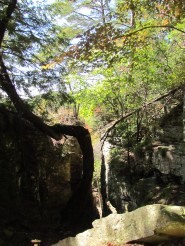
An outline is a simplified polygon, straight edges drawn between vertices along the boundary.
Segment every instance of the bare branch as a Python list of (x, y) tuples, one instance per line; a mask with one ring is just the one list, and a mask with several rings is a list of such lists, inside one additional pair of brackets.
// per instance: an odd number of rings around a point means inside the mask
[(94, 21), (95, 20), (91, 17), (87, 15), (80, 13), (76, 11), (72, 11), (76, 14), (77, 14), (86, 18)]
[(127, 118), (143, 109), (153, 104), (170, 95), (171, 94), (173, 94), (180, 89), (181, 89), (181, 85), (180, 87), (178, 87), (157, 98), (150, 102), (145, 104), (138, 108), (124, 115), (120, 118), (111, 122), (112, 123), (107, 124), (104, 128), (106, 128), (106, 130), (102, 137), (101, 138), (102, 143), (101, 148), (103, 148), (104, 143), (106, 140), (110, 131), (118, 124)]

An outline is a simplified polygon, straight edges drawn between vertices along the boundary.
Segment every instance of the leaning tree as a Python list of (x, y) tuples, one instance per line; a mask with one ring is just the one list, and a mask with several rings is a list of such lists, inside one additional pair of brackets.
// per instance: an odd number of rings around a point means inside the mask
[[(50, 125), (46, 124), (41, 117), (38, 116), (31, 111), (29, 105), (21, 98), (19, 89), (28, 87), (30, 79), (34, 77), (33, 81), (36, 83), (41, 81), (41, 76), (39, 72), (37, 71), (39, 75), (36, 76), (36, 69), (33, 69), (32, 65), (38, 58), (35, 54), (38, 49), (41, 50), (47, 49), (49, 45), (52, 46), (51, 42), (57, 41), (51, 35), (53, 26), (49, 25), (46, 12), (48, 6), (39, 4), (36, 8), (32, 1), (2, 0), (0, 3), (0, 79), (0, 89), (5, 92), (13, 104), (17, 112), (22, 118), (27, 120), (33, 124), (38, 129), (50, 137), (56, 140), (60, 140), (64, 134), (75, 137), (78, 141), (83, 155), (83, 165), (82, 176), (80, 184), (74, 193), (68, 205), (67, 211), (72, 213), (74, 217), (78, 218), (85, 207), (91, 192), (91, 184), (93, 175), (94, 163), (93, 152), (90, 135), (88, 130), (81, 126), (67, 125), (60, 124)], [(42, 81), (44, 81), (48, 78), (43, 76)], [(48, 76), (54, 77), (50, 73)]]

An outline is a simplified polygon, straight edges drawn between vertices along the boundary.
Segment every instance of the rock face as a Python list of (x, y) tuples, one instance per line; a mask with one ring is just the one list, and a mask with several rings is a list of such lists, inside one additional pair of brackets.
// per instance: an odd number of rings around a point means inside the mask
[(185, 237), (185, 208), (180, 206), (168, 206), (156, 204), (157, 205), (150, 205), (143, 207), (139, 208), (132, 212), (121, 214), (112, 214), (104, 218), (97, 220), (93, 222), (93, 229), (91, 229), (79, 234), (75, 237), (67, 238), (52, 246), (102, 246), (109, 245), (120, 246), (126, 243), (131, 242), (138, 242), (157, 243), (167, 241), (173, 238), (181, 238)]
[(73, 190), (77, 185), (81, 177), (82, 164), (81, 153), (79, 146), (76, 140), (72, 138), (64, 139), (59, 142), (54, 141), (43, 134), (36, 129), (28, 122), (15, 113), (8, 111), (1, 105), (0, 112), (0, 135), (1, 133), (0, 143), (0, 226), (3, 227), (18, 225), (30, 229), (38, 230), (36, 228), (40, 226), (52, 228), (58, 226), (60, 222), (60, 215), (61, 211), (66, 205), (71, 195)]
[[(102, 167), (104, 179), (106, 181), (102, 189), (104, 192), (104, 200), (110, 201), (112, 205), (116, 208), (119, 213), (130, 211), (142, 206), (157, 203), (162, 204), (185, 205), (185, 189), (184, 185), (185, 179), (185, 144), (183, 140), (183, 107), (181, 102), (176, 105), (166, 114), (161, 115), (157, 122), (157, 126), (155, 130), (155, 136), (150, 143), (141, 145), (136, 145), (129, 149), (110, 144), (109, 142), (105, 143), (103, 150), (104, 160)], [(106, 205), (104, 201), (104, 208)]]

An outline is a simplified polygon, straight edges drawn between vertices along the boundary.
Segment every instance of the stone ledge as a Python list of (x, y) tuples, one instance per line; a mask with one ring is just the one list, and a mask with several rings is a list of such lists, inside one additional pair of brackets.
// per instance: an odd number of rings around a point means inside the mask
[(165, 205), (156, 204), (152, 205), (149, 205), (139, 208), (134, 211), (128, 213), (120, 214), (112, 214), (104, 218), (97, 220), (93, 222), (93, 228), (79, 234), (75, 237), (70, 237), (63, 240), (52, 246), (105, 246), (109, 244), (116, 246), (120, 246), (124, 244), (132, 241), (137, 242), (143, 242), (154, 243), (163, 242), (171, 239), (171, 237), (182, 238), (180, 237), (185, 237), (185, 207), (177, 206), (171, 206)]

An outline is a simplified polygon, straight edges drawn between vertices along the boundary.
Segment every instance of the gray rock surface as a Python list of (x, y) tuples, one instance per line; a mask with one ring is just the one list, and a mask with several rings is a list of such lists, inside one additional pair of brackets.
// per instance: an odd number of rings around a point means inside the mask
[[(146, 205), (153, 204), (176, 205), (181, 206), (185, 204), (185, 188), (184, 184), (185, 180), (185, 144), (183, 140), (183, 110), (182, 103), (174, 104), (167, 114), (163, 112), (156, 121), (155, 134), (151, 131), (151, 139), (144, 142), (135, 143), (133, 138), (133, 143), (129, 149), (123, 144), (119, 144), (125, 141), (124, 128), (122, 130), (123, 136), (118, 136), (114, 132), (105, 142), (102, 150), (103, 154), (102, 170), (104, 170), (104, 182), (104, 200), (109, 200), (119, 213), (130, 211), (129, 212)], [(106, 204), (104, 201), (104, 210), (106, 210)], [(116, 142), (112, 140), (116, 138)]]
[(149, 242), (154, 243), (167, 241), (174, 237), (177, 238), (185, 237), (185, 207), (179, 206), (171, 206), (155, 204), (139, 208), (131, 212), (122, 214), (112, 214), (104, 218), (94, 221), (93, 228), (79, 234), (75, 237), (70, 237), (63, 240), (52, 246), (102, 246), (109, 245), (120, 246), (126, 243), (134, 241), (139, 242)]

